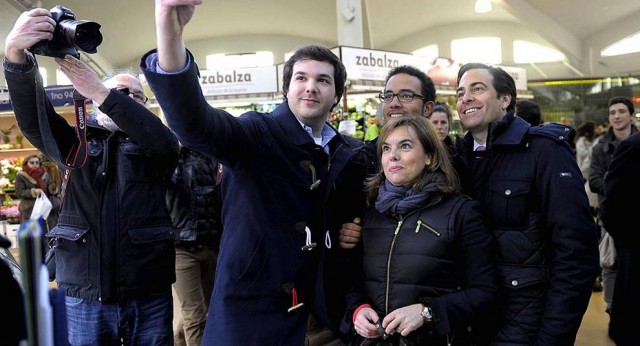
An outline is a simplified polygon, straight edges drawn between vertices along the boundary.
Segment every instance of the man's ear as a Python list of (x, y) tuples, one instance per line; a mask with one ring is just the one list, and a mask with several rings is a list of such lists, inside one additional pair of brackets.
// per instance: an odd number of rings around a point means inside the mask
[(428, 118), (430, 117), (433, 109), (434, 103), (433, 101), (429, 101), (425, 103), (423, 107), (423, 116), (427, 117)]
[(504, 94), (500, 97), (502, 105), (502, 109), (505, 110), (507, 109), (511, 101), (511, 96), (506, 94)]

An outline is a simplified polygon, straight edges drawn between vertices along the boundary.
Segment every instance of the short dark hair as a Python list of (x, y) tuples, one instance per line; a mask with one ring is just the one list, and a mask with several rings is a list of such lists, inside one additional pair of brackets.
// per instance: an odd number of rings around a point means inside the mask
[(532, 126), (536, 126), (542, 124), (542, 119), (539, 105), (531, 101), (525, 100), (521, 100), (516, 102), (515, 111), (516, 115), (520, 117), (526, 121)]
[(498, 67), (495, 67), (480, 63), (468, 63), (463, 65), (458, 72), (457, 79), (457, 84), (459, 85), (461, 77), (469, 70), (478, 69), (485, 69), (493, 76), (493, 86), (496, 90), (498, 97), (505, 94), (511, 96), (511, 100), (509, 106), (507, 107), (507, 111), (515, 110), (516, 99), (517, 95), (515, 82), (512, 76), (502, 69)]
[(432, 80), (426, 73), (419, 69), (413, 66), (409, 65), (402, 65), (395, 67), (389, 71), (385, 79), (385, 85), (391, 77), (397, 74), (403, 73), (408, 75), (413, 76), (419, 79), (421, 84), (421, 93), (425, 98), (424, 102), (434, 102), (436, 97), (436, 93), (435, 86)]
[(635, 109), (633, 104), (630, 99), (627, 98), (622, 96), (615, 96), (610, 99), (608, 103), (608, 107), (610, 107), (615, 104), (622, 103), (628, 108), (629, 113), (630, 113), (633, 117), (635, 113)]
[(317, 45), (308, 45), (297, 49), (294, 53), (285, 63), (283, 70), (283, 92), (285, 100), (288, 92), (293, 72), (293, 67), (298, 61), (305, 60), (312, 60), (330, 63), (334, 68), (334, 78), (336, 98), (334, 106), (338, 104), (344, 92), (346, 79), (347, 78), (346, 69), (341, 61), (330, 49)]

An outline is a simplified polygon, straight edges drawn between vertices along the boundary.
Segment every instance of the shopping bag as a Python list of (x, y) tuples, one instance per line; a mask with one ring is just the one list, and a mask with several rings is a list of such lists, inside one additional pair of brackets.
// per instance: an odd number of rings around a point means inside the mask
[(41, 217), (42, 219), (46, 220), (50, 213), (52, 209), (52, 204), (48, 197), (47, 197), (45, 193), (40, 193), (40, 195), (36, 198), (30, 218), (32, 220), (37, 220)]
[(605, 231), (603, 236), (599, 244), (600, 266), (603, 268), (611, 269), (615, 267), (616, 260), (617, 254), (615, 246), (613, 239), (608, 232)]

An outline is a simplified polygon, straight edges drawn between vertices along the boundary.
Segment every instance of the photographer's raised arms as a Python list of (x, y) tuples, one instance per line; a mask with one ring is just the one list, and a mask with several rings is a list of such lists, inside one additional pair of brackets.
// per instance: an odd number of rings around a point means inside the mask
[[(51, 11), (40, 8), (29, 10), (20, 15), (6, 39), (3, 68), (18, 125), (28, 141), (59, 166), (69, 168), (69, 176), (58, 224), (46, 234), (54, 243), (57, 288), (65, 295), (68, 344), (73, 345), (147, 345), (156, 346), (173, 344), (173, 306), (171, 286), (175, 279), (175, 256), (174, 233), (164, 199), (166, 181), (170, 180), (178, 158), (179, 147), (177, 138), (149, 108), (143, 85), (133, 70), (116, 70), (101, 80), (89, 66), (77, 58), (78, 50), (94, 51), (101, 40), (96, 26), (75, 20), (71, 12), (55, 6)], [(47, 97), (39, 75), (35, 53), (52, 57), (80, 95), (92, 100), (93, 104), (86, 120), (86, 156), (76, 165), (65, 164), (77, 153), (76, 140), (83, 133), (58, 114)]]

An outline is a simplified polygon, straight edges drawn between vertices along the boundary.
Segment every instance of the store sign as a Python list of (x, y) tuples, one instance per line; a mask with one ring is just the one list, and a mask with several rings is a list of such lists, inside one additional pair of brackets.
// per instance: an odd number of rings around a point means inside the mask
[(346, 68), (348, 79), (353, 80), (371, 80), (384, 81), (389, 71), (393, 68), (402, 65), (412, 65), (417, 68), (425, 71), (432, 65), (426, 58), (409, 54), (365, 49), (349, 47), (338, 47), (331, 50), (339, 56)]
[[(45, 87), (45, 94), (49, 99), (53, 107), (72, 106), (74, 102), (73, 95), (74, 87), (70, 85), (66, 86), (57, 86)], [(9, 96), (8, 90), (4, 88), (0, 88), (0, 111), (12, 111), (13, 109)], [(87, 100), (87, 103), (91, 103), (91, 100)]]
[(215, 70), (200, 70), (200, 85), (205, 96), (236, 95), (260, 93), (275, 93), (277, 90), (277, 75), (275, 66), (270, 66), (266, 67), (261, 67)]
[(74, 87), (70, 85), (68, 86), (60, 86), (46, 87), (45, 92), (51, 103), (55, 107), (68, 106), (72, 106), (74, 103), (73, 97), (73, 93)]
[(527, 72), (525, 68), (514, 67), (504, 66), (498, 66), (513, 77), (516, 86), (516, 90), (528, 90), (527, 81)]

